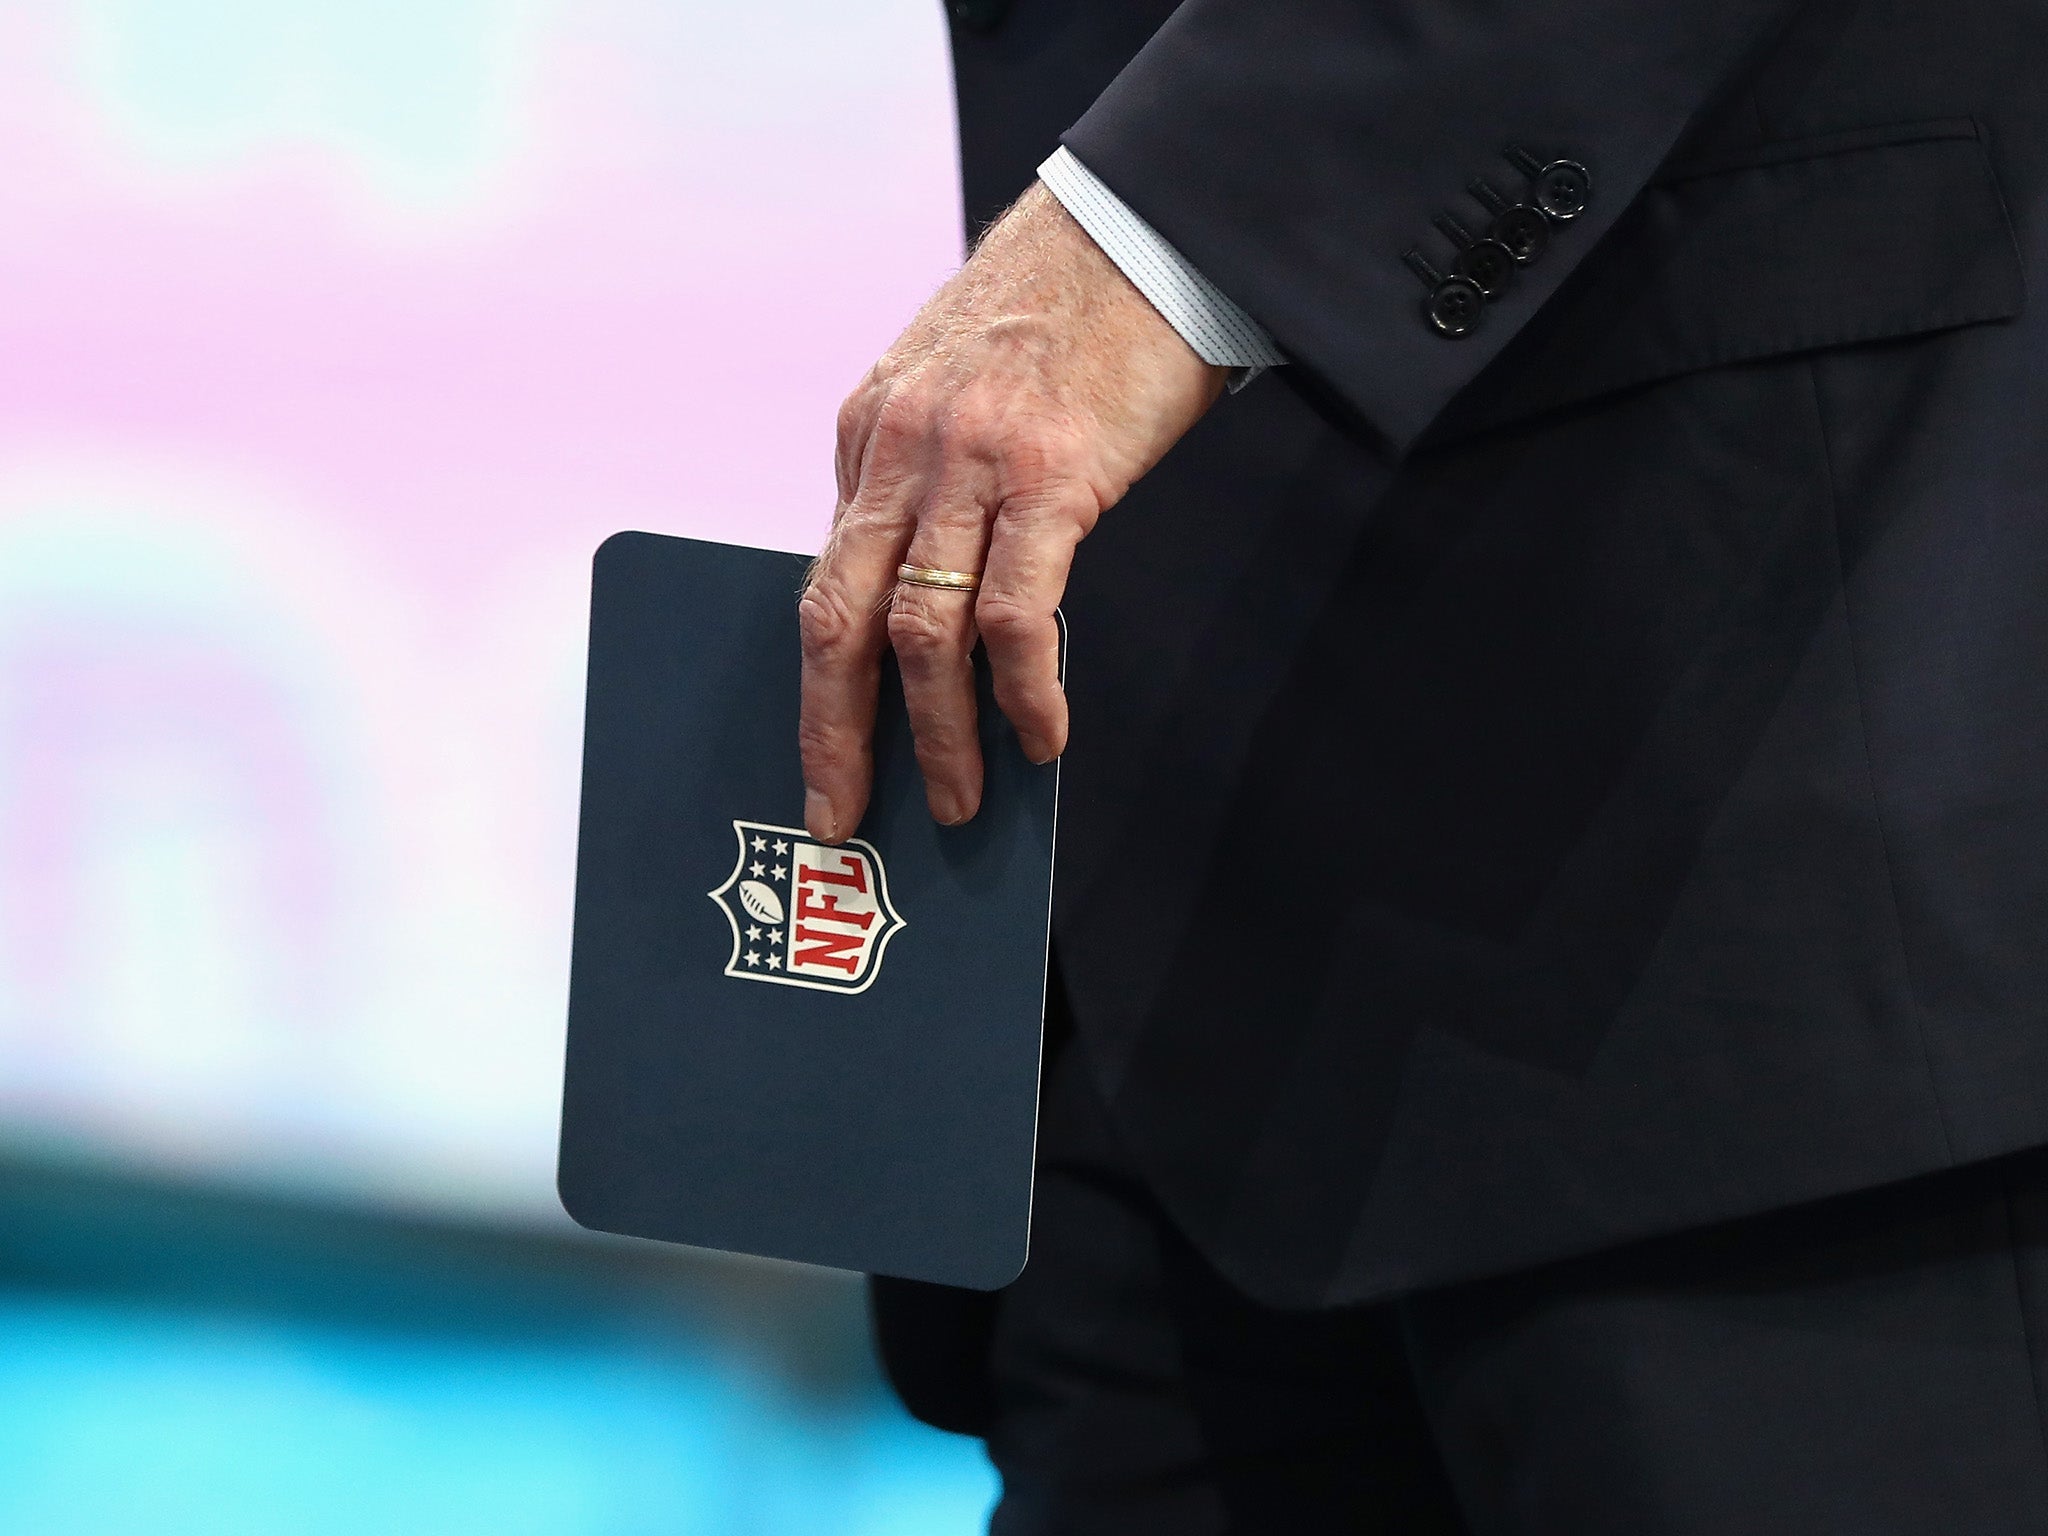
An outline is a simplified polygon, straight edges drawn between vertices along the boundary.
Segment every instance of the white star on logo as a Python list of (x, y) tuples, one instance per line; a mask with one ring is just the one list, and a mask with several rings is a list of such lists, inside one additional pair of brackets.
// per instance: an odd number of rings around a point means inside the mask
[(769, 943), (779, 946), (782, 941), (782, 936), (779, 928), (773, 928), (769, 930)]
[(763, 851), (767, 848), (767, 843), (765, 839), (757, 835), (752, 839), (752, 846), (755, 851)]
[(772, 954), (768, 957), (767, 964), (771, 970), (779, 969), (781, 965), (781, 959), (779, 955)]
[(774, 879), (780, 880), (784, 878), (786, 874), (786, 866), (778, 864), (773, 867), (772, 874)]
[(761, 877), (765, 873), (763, 864), (757, 861), (750, 865), (750, 873), (757, 878)]
[(757, 966), (761, 960), (758, 952), (749, 950), (745, 957), (746, 963), (750, 966)]
[(750, 925), (746, 930), (746, 936), (749, 942), (758, 942), (761, 936), (761, 929), (755, 925)]
[(778, 856), (787, 854), (789, 845), (784, 840), (777, 840), (774, 844), (774, 851)]

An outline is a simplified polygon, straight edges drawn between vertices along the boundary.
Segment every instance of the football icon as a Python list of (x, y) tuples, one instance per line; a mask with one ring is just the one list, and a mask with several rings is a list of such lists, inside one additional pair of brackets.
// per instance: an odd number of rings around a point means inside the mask
[(782, 924), (785, 911), (775, 890), (761, 881), (747, 880), (738, 885), (739, 901), (747, 913), (759, 921), (772, 925)]

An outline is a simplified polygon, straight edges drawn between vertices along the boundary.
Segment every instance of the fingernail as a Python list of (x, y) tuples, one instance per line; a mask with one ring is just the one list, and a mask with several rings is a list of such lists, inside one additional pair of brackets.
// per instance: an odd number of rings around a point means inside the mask
[(830, 842), (836, 830), (830, 802), (821, 791), (806, 788), (804, 818), (807, 827), (813, 836)]

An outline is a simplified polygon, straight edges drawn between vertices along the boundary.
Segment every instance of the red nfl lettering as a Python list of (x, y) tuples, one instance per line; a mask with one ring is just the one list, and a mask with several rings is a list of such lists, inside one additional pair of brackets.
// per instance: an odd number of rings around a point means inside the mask
[(859, 855), (842, 854), (839, 859), (843, 870), (836, 872), (805, 865), (799, 866), (799, 878), (802, 883), (823, 883), (851, 887), (863, 893), (867, 891), (866, 860)]
[(875, 980), (888, 939), (905, 924), (890, 903), (880, 856), (874, 846), (858, 838), (838, 847), (816, 844), (801, 829), (734, 821), (740, 856), (726, 883), (710, 893), (730, 924), (734, 944), (724, 974), (744, 979), (830, 991), (863, 991)]
[(812, 919), (849, 924), (865, 932), (878, 915), (873, 911), (856, 913), (841, 911), (836, 894), (828, 894), (820, 899), (814, 899), (806, 887), (799, 886), (797, 898), (796, 911), (798, 919)]
[[(812, 967), (826, 967), (854, 977), (861, 968), (867, 946), (867, 931), (878, 917), (877, 911), (850, 909), (842, 905), (842, 896), (857, 903), (869, 892), (865, 858), (858, 854), (839, 854), (837, 870), (799, 862), (795, 904), (796, 927), (793, 933), (798, 944), (791, 961), (792, 973), (801, 974)], [(813, 893), (823, 884), (841, 888), (821, 895)], [(832, 925), (828, 927), (810, 926), (817, 923)]]
[(799, 926), (795, 931), (797, 940), (808, 947), (798, 949), (794, 964), (802, 966), (820, 965), (843, 970), (849, 977), (858, 971), (866, 940), (862, 934), (841, 935)]

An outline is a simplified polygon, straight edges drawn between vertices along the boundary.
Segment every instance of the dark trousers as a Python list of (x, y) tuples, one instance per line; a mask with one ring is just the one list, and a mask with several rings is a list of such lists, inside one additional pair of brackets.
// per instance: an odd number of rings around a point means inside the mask
[(992, 1536), (1206, 1536), (1210, 1533), (1530, 1536), (1997, 1536), (2048, 1533), (2048, 1464), (2041, 1396), (2048, 1345), (2048, 1156), (2035, 1153), (1525, 1273), (1349, 1310), (1285, 1314), (1257, 1306), (1223, 1280), (1183, 1241), (1127, 1167), (1074, 1049), (1064, 1050), (1048, 1078), (1032, 1262), (974, 1328), (919, 1333), (913, 1312), (884, 1329), (927, 1349), (948, 1335), (977, 1359), (954, 1358), (954, 1404), (973, 1402), (1004, 1484)]

